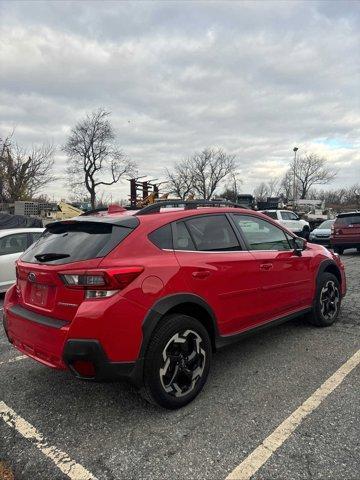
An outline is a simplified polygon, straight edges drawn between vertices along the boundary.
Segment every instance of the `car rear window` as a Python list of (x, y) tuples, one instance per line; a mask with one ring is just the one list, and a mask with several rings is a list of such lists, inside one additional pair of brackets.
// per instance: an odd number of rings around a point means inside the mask
[(21, 258), (23, 262), (34, 263), (50, 263), (51, 265), (62, 264), (102, 257), (109, 253), (116, 246), (134, 230), (127, 227), (114, 225), (109, 223), (93, 222), (83, 222), (63, 222), (55, 223), (48, 227), (38, 241), (31, 247), (24, 254)]
[(355, 224), (360, 224), (360, 214), (356, 215), (349, 215), (338, 217), (337, 216), (336, 222), (336, 226), (347, 226)]

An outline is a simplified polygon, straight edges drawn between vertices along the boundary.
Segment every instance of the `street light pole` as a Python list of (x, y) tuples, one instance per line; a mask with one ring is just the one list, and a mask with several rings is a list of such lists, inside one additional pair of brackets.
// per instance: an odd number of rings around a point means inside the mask
[(297, 155), (298, 147), (294, 147), (293, 150), (294, 154), (293, 169), (293, 208), (295, 208), (296, 196), (296, 167)]

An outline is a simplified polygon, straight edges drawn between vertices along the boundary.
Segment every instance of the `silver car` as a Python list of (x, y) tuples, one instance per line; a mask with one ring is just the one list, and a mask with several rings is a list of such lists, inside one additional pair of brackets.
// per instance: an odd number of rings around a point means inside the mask
[(310, 231), (309, 241), (313, 243), (316, 243), (324, 245), (330, 245), (330, 241), (331, 227), (333, 224), (335, 220), (327, 220), (323, 222), (318, 226), (318, 227), (311, 232)]
[(39, 238), (44, 230), (43, 228), (18, 228), (16, 229), (8, 229), (0, 230), (0, 293), (5, 292), (16, 281), (15, 262), (26, 249)]

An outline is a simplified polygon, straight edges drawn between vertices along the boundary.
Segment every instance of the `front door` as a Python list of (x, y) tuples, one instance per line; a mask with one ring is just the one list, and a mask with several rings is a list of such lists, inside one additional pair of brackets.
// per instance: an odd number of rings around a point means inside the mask
[(281, 228), (267, 221), (252, 215), (233, 214), (234, 222), (246, 241), (247, 246), (253, 257), (256, 265), (256, 273), (257, 283), (261, 287), (263, 308), (267, 310), (268, 316), (271, 319), (285, 315), (305, 307), (312, 306), (313, 281), (310, 269), (311, 256), (308, 252), (304, 251), (301, 256), (295, 254), (291, 242), (291, 236)]

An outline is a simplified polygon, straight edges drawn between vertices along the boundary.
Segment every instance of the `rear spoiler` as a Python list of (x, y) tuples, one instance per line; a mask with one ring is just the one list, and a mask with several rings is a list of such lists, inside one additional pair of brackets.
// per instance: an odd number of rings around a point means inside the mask
[(132, 215), (126, 216), (117, 217), (111, 216), (92, 216), (79, 216), (68, 220), (64, 220), (48, 223), (45, 228), (51, 228), (56, 225), (63, 224), (73, 224), (78, 222), (93, 223), (104, 223), (127, 228), (131, 229), (135, 229), (140, 223), (138, 218)]

